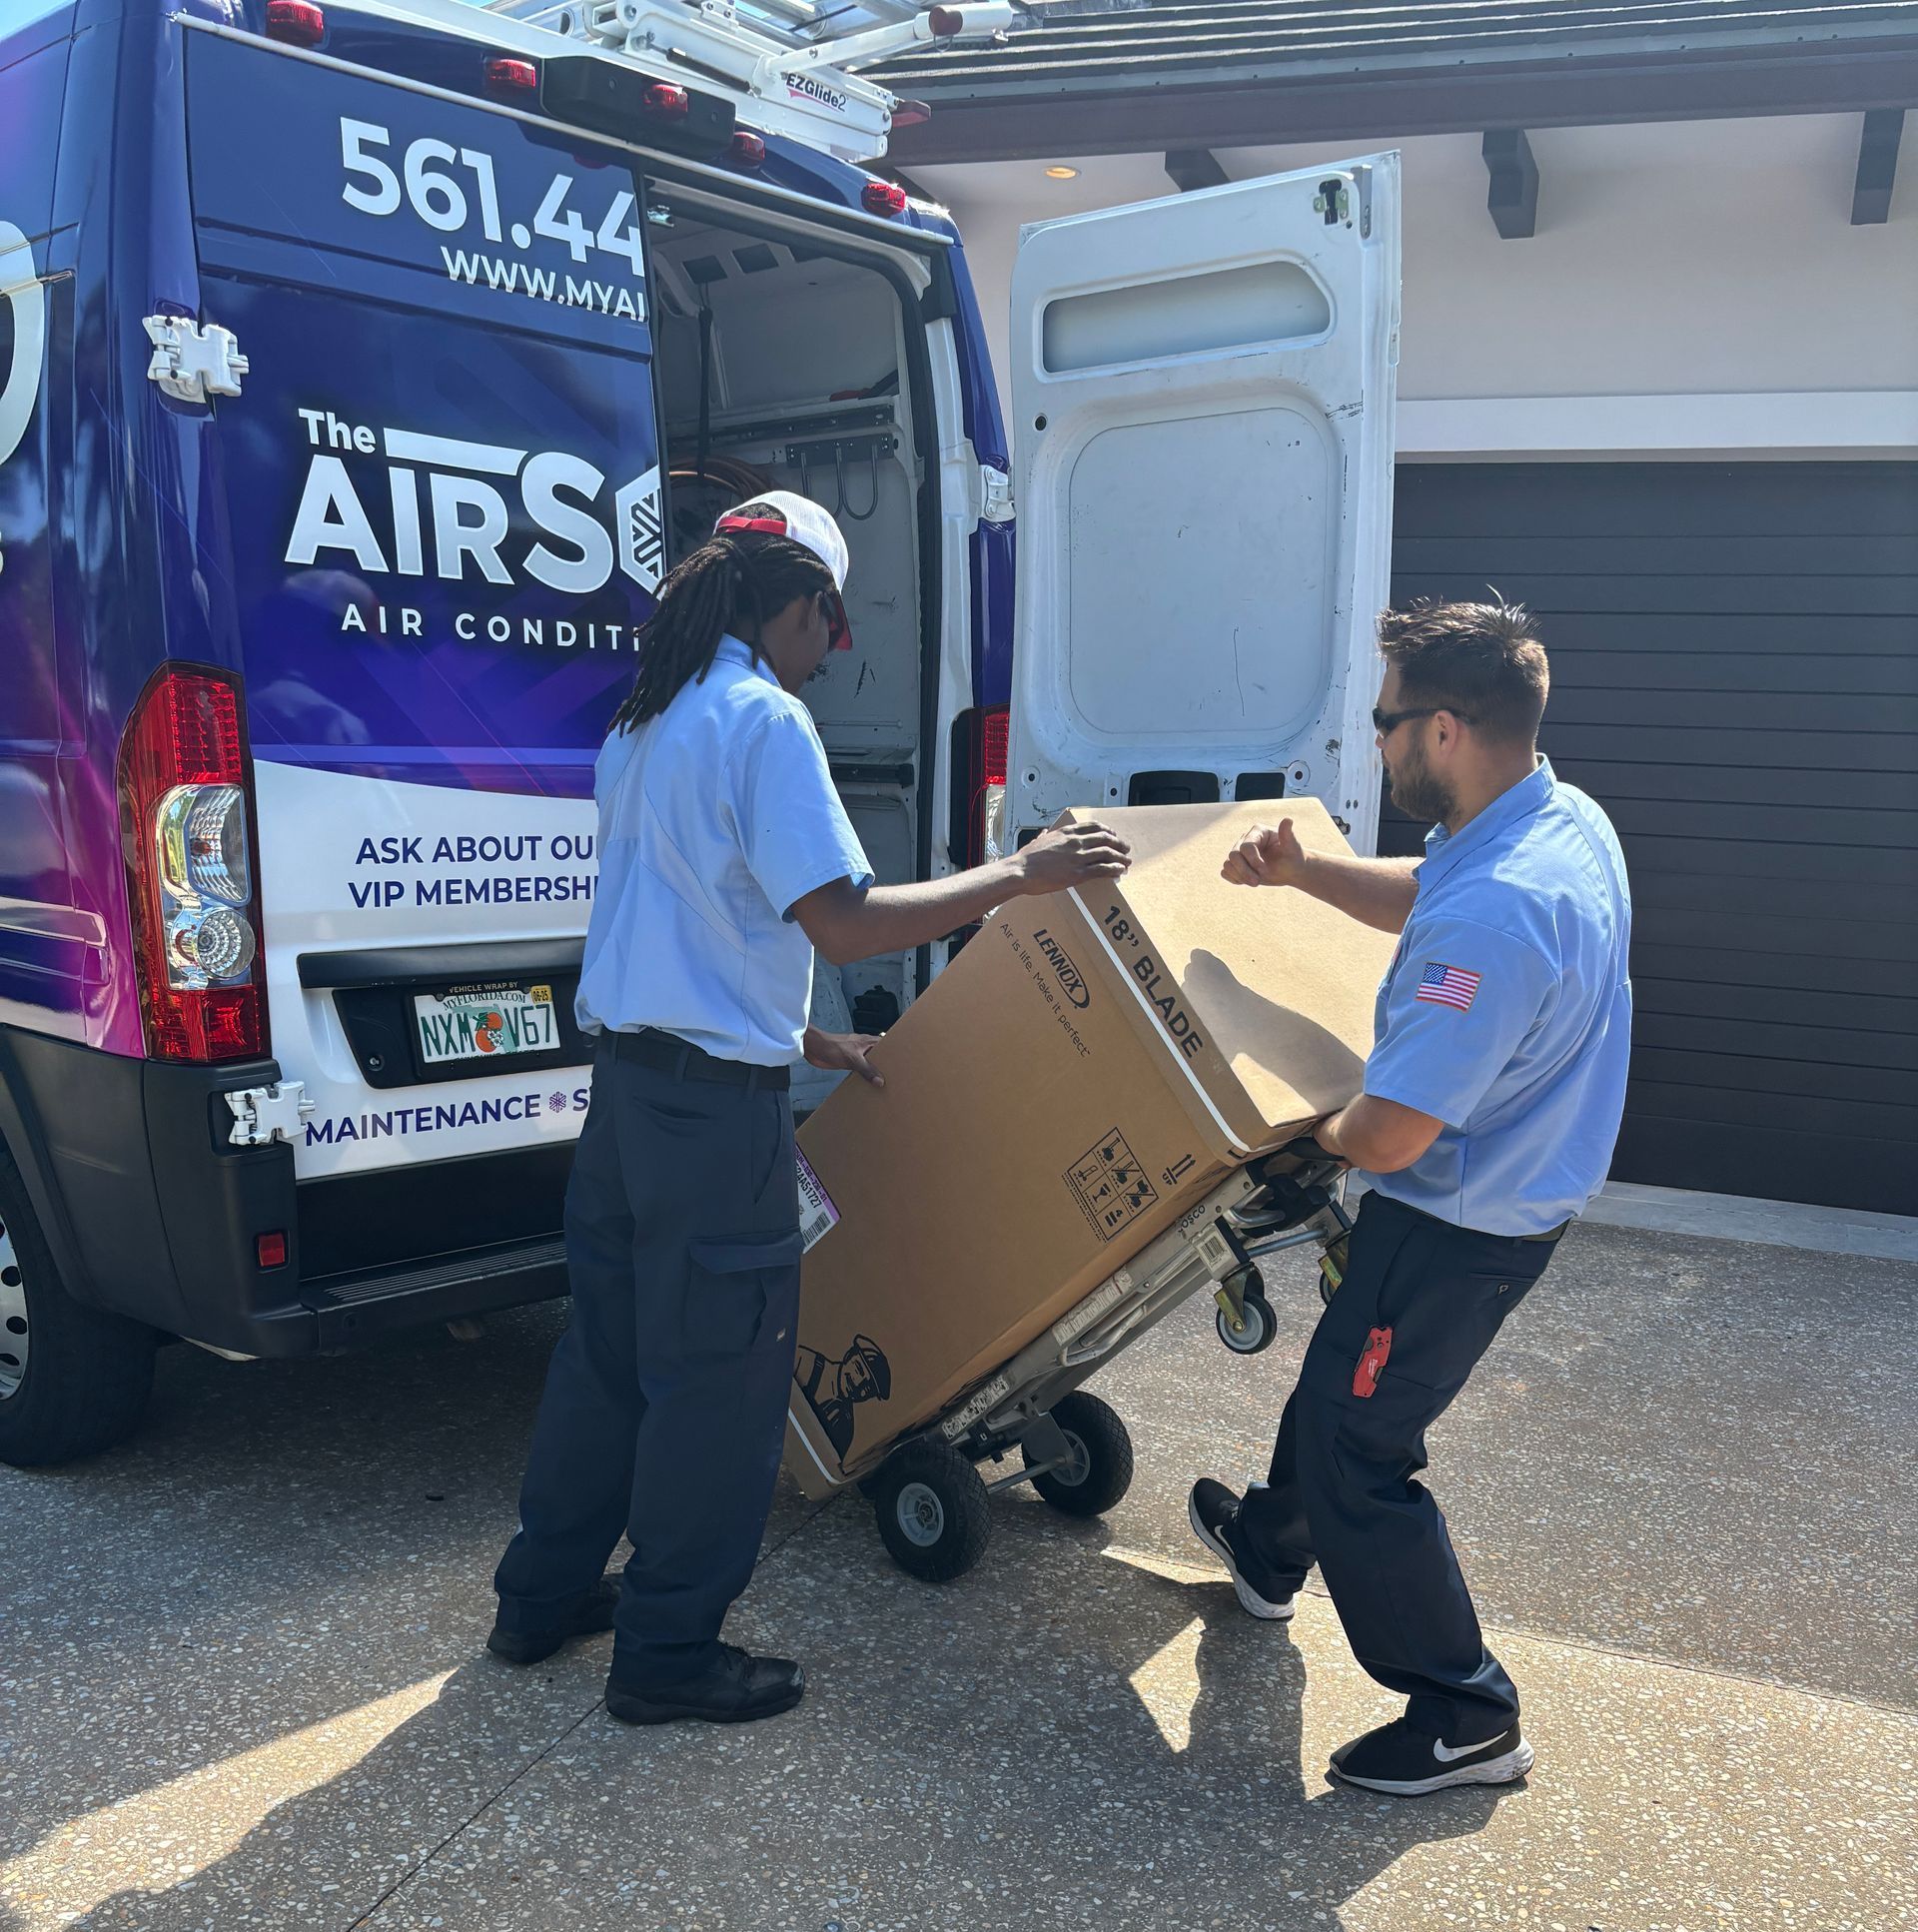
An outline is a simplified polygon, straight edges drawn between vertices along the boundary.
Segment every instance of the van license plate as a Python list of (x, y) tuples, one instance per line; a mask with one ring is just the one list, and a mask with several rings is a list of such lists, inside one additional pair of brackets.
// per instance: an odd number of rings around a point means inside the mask
[(437, 994), (415, 996), (415, 1009), (423, 1060), (427, 1065), (550, 1052), (561, 1045), (549, 986), (512, 983), (454, 988)]

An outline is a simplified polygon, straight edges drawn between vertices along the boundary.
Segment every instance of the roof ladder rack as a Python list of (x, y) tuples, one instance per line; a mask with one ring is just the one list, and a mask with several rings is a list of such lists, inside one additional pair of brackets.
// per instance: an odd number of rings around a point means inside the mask
[(837, 32), (827, 24), (845, 15), (808, 0), (497, 0), (486, 10), (621, 54), (654, 77), (729, 96), (741, 121), (762, 134), (784, 136), (852, 163), (883, 159), (898, 102), (890, 92), (857, 72), (918, 44), (1001, 38), (1015, 13), (1010, 0), (934, 6), (921, 12), (914, 0), (862, 0), (860, 10), (872, 23)]

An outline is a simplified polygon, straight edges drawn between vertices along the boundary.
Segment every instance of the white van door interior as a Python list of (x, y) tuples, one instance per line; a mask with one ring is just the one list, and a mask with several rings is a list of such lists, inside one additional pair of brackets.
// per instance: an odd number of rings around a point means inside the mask
[(1400, 267), (1398, 156), (1384, 156), (1040, 224), (1024, 231), (1013, 277), (1010, 346), (1020, 545), (1008, 805), (1012, 832), (1023, 839), (1067, 808), (1313, 794), (1322, 799), (1363, 851), (1377, 840), (1378, 767), (1368, 713), (1374, 700), (1373, 620), (1387, 599)]

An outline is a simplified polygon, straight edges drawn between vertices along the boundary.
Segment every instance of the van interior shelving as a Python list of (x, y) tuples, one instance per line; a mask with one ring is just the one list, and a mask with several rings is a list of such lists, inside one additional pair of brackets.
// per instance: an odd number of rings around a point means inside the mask
[[(682, 203), (654, 194), (650, 211), (650, 267), (659, 392), (664, 399), (670, 559), (675, 562), (704, 540), (719, 513), (765, 488), (790, 488), (820, 501), (841, 523), (851, 555), (846, 601), (855, 647), (828, 657), (805, 692), (845, 805), (880, 883), (906, 882), (918, 875), (923, 781), (921, 680), (926, 647), (920, 499), (927, 469), (919, 449), (901, 292), (887, 274), (801, 237), (721, 226)], [(903, 953), (816, 974), (813, 1020), (829, 1030), (884, 1031), (913, 996), (915, 959)], [(815, 1106), (830, 1083), (800, 1078), (794, 1103)]]

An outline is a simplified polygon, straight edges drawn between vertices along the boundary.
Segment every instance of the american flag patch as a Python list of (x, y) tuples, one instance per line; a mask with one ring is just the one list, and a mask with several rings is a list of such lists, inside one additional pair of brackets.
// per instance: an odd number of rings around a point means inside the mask
[(1482, 976), (1476, 972), (1430, 961), (1424, 968), (1416, 996), (1417, 1000), (1445, 1005), (1461, 1011), (1469, 1010)]

